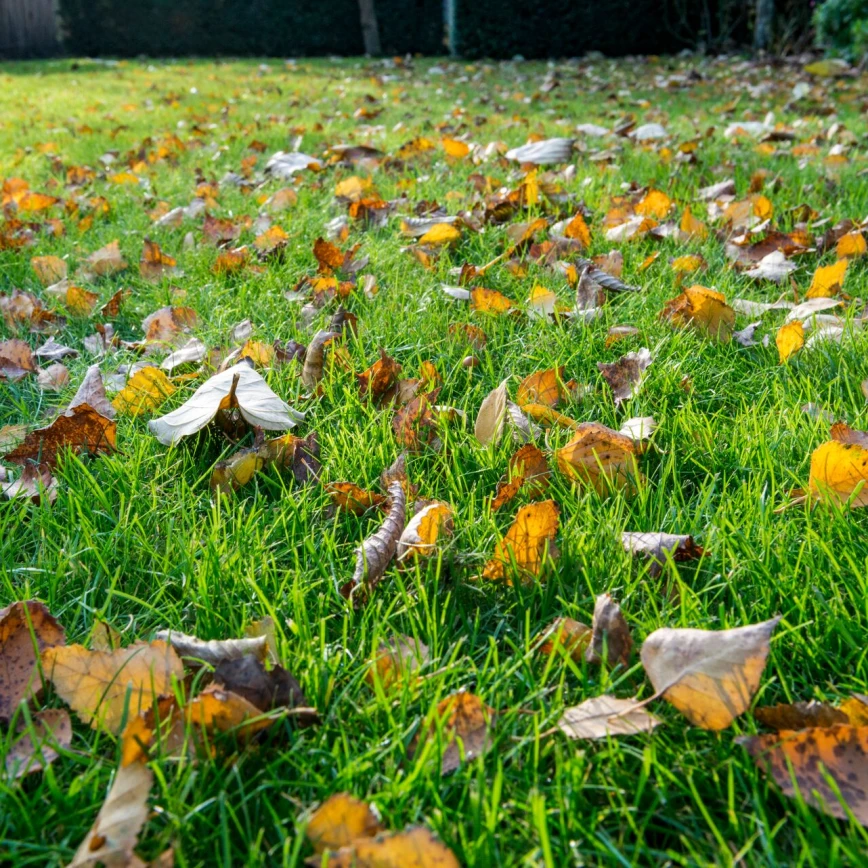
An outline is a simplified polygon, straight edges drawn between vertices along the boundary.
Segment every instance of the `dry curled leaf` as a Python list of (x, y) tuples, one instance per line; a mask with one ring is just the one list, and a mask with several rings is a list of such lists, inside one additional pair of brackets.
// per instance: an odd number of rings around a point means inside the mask
[(183, 665), (172, 647), (162, 640), (149, 643), (140, 642), (112, 652), (91, 651), (80, 645), (48, 648), (42, 652), (42, 662), (46, 677), (52, 681), (56, 691), (84, 722), (117, 734), (127, 715), (132, 717), (148, 709), (159, 695), (172, 692), (175, 681), (181, 681), (184, 676)]
[(115, 408), (107, 398), (101, 373), (98, 365), (92, 365), (88, 369), (76, 393), (64, 414), (69, 416), (75, 408), (81, 405), (88, 405), (101, 415), (108, 419), (114, 419), (116, 414)]
[(211, 377), (179, 408), (166, 415), (150, 421), (147, 426), (160, 443), (168, 446), (187, 436), (192, 435), (206, 426), (222, 411), (230, 411), (236, 409), (247, 424), (269, 430), (286, 430), (292, 428), (305, 416), (293, 410), (272, 391), (262, 376), (245, 362), (239, 363)]
[(148, 766), (140, 762), (134, 762), (118, 768), (111, 788), (93, 826), (77, 850), (68, 868), (82, 868), (100, 865), (110, 868), (123, 868), (134, 864), (135, 857), (134, 850), (141, 830), (148, 818), (147, 801), (153, 781), (153, 773)]
[(265, 636), (250, 638), (219, 640), (205, 640), (172, 630), (162, 630), (155, 633), (154, 638), (169, 643), (181, 658), (197, 660), (213, 667), (226, 660), (234, 660), (249, 654), (264, 662), (268, 650)]
[(224, 660), (218, 663), (213, 674), (214, 683), (242, 698), (263, 713), (279, 710), (294, 709), (300, 711), (298, 719), (301, 724), (306, 725), (319, 722), (315, 710), (311, 708), (300, 685), (293, 675), (281, 666), (275, 665), (270, 669), (266, 669), (259, 655), (246, 654), (237, 658)]
[(53, 476), (49, 468), (45, 465), (37, 465), (28, 463), (24, 465), (20, 476), (16, 479), (2, 480), (2, 473), (0, 473), (0, 489), (4, 498), (10, 500), (17, 498), (28, 498), (35, 505), (46, 504), (53, 504), (57, 497), (57, 481)]
[(815, 727), (828, 727), (838, 724), (846, 724), (851, 722), (845, 711), (822, 702), (811, 701), (754, 708), (753, 715), (762, 725), (777, 730), (798, 730)]
[(762, 623), (720, 631), (663, 628), (652, 633), (644, 642), (641, 652), (642, 663), (656, 691), (684, 715), (693, 724), (709, 730), (722, 730), (747, 709), (759, 685), (769, 651), (770, 637), (780, 619), (775, 618)]
[(37, 663), (42, 651), (65, 643), (65, 634), (63, 628), (55, 619), (44, 604), (34, 599), (12, 603), (0, 611), (0, 721), (9, 721), (19, 704), (41, 688)]
[(394, 481), (389, 484), (387, 493), (390, 501), (389, 510), (379, 530), (364, 540), (362, 544), (356, 551), (356, 565), (352, 579), (341, 588), (341, 593), (350, 599), (356, 592), (358, 588), (363, 586), (370, 590), (379, 582), (396, 553), (400, 537), (405, 527), (406, 515), (406, 493), (400, 481)]
[(314, 389), (323, 377), (323, 370), (325, 350), (326, 346), (333, 340), (340, 337), (340, 333), (332, 331), (318, 331), (308, 347), (305, 355), (301, 378), (302, 384), (309, 389)]
[(392, 423), (392, 427), (399, 446), (413, 452), (419, 452), (428, 447), (437, 450), (440, 446), (440, 440), (438, 436), (438, 422), (435, 414), (436, 406), (434, 402), (440, 390), (436, 389), (429, 394), (415, 397), (396, 413)]
[(675, 562), (681, 562), (700, 558), (705, 554), (704, 550), (694, 542), (693, 537), (689, 535), (671, 534), (655, 532), (626, 532), (621, 533), (621, 542), (626, 552), (635, 556), (642, 556), (650, 562), (652, 575), (657, 575), (670, 557)]
[(497, 444), (501, 438), (506, 418), (507, 386), (510, 378), (506, 378), (484, 398), (475, 421), (474, 434), (477, 440), (484, 446), (492, 443)]
[(493, 558), (485, 565), (481, 577), (487, 580), (512, 582), (511, 576), (515, 575), (523, 582), (533, 582), (539, 578), (546, 559), (553, 559), (556, 553), (554, 542), (559, 527), (559, 510), (553, 499), (526, 505), (519, 510), (513, 523), (505, 536), (497, 544)]
[(624, 668), (629, 667), (630, 658), (633, 642), (629, 627), (618, 604), (607, 593), (597, 597), (593, 616), (591, 641), (584, 657), (591, 663), (601, 663), (604, 659), (611, 665), (621, 664)]
[(559, 729), (570, 738), (594, 740), (618, 736), (626, 736), (651, 732), (662, 722), (642, 707), (636, 698), (622, 699), (604, 695), (586, 700), (578, 705), (566, 709), (558, 723)]
[(742, 737), (737, 741), (745, 747), (754, 758), (758, 766), (772, 777), (785, 795), (793, 798), (798, 794), (810, 805), (836, 818), (849, 819), (851, 813), (862, 826), (868, 826), (868, 763), (864, 760), (868, 752), (868, 726), (835, 725), (827, 728), (809, 728), (799, 731), (784, 730), (776, 734)]

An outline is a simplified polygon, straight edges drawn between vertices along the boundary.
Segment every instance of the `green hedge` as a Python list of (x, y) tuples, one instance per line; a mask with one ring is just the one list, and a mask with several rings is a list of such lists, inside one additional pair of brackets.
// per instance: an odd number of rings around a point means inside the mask
[[(87, 55), (132, 56), (142, 54), (154, 56), (181, 55), (261, 55), (282, 57), (329, 54), (356, 55), (364, 53), (357, 0), (330, 0), (324, 3), (313, 3), (308, 0), (59, 0), (66, 48), (72, 53)], [(408, 52), (443, 53), (441, 0), (375, 0), (382, 47), (385, 54), (403, 54)]]

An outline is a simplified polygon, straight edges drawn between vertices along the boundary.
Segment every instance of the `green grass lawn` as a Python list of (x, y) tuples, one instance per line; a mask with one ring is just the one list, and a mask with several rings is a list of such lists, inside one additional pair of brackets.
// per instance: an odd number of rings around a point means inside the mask
[[(708, 269), (685, 278), (734, 297), (767, 302), (806, 294), (815, 266), (834, 262), (835, 251), (798, 256), (792, 277), (779, 286), (731, 268), (722, 238), (606, 241), (603, 218), (630, 183), (667, 192), (676, 223), (686, 204), (715, 230), (696, 191), (731, 177), (742, 200), (754, 181), (774, 207), (773, 225), (790, 232), (802, 203), (817, 211), (815, 238), (841, 220), (868, 217), (866, 79), (811, 78), (794, 67), (753, 66), (742, 61), (656, 60), (558, 64), (559, 87), (542, 89), (548, 66), (421, 61), (393, 68), (361, 60), (125, 62), (61, 61), (0, 65), (0, 179), (24, 178), (33, 190), (64, 198), (105, 196), (112, 209), (83, 232), (62, 203), (28, 220), (58, 219), (58, 233), (36, 228), (31, 246), (0, 250), (0, 293), (28, 289), (58, 311), (31, 269), (31, 256), (63, 256), (73, 271), (89, 254), (117, 238), (130, 269), (80, 284), (105, 302), (121, 287), (132, 292), (113, 325), (124, 342), (142, 339), (141, 319), (164, 305), (184, 303), (199, 315), (192, 333), (211, 347), (228, 347), (231, 327), (249, 318), (256, 340), (309, 343), (337, 309), (331, 300), (307, 324), (284, 293), (317, 270), (312, 244), (347, 207), (334, 201), (335, 184), (365, 167), (302, 171), (294, 184), (261, 176), (269, 155), (281, 149), (321, 157), (331, 144), (370, 144), (389, 154), (419, 135), (436, 148), (369, 175), (383, 200), (407, 199), (383, 228), (354, 224), (342, 249), (358, 241), (379, 287), (372, 299), (356, 288), (345, 302), (360, 326), (345, 348), (356, 373), (370, 366), (382, 346), (412, 378), (429, 359), (444, 382), (437, 401), (468, 414), (440, 427), (441, 448), (408, 455), (408, 474), (422, 496), (451, 503), (456, 533), (435, 557), (403, 572), (392, 565), (364, 608), (355, 611), (337, 590), (354, 573), (354, 549), (383, 521), (380, 514), (335, 513), (325, 488), (267, 468), (231, 498), (211, 497), (212, 466), (238, 449), (213, 431), (166, 449), (148, 432), (147, 419), (181, 405), (202, 381), (185, 382), (155, 414), (118, 417), (116, 455), (61, 461), (56, 503), (0, 502), (0, 604), (38, 597), (66, 628), (68, 642), (85, 642), (96, 620), (108, 621), (130, 641), (169, 627), (207, 639), (239, 637), (252, 620), (274, 618), (280, 657), (322, 716), (321, 726), (300, 730), (281, 720), (258, 747), (228, 748), (199, 763), (152, 759), (156, 779), (138, 852), (151, 859), (171, 845), (181, 866), (299, 865), (313, 853), (303, 834), (308, 809), (340, 790), (374, 802), (390, 830), (424, 824), (467, 865), (859, 865), (868, 859), (866, 831), (783, 796), (733, 739), (763, 730), (749, 712), (720, 734), (693, 727), (663, 700), (652, 705), (665, 724), (649, 735), (582, 743), (551, 732), (565, 708), (601, 694), (651, 696), (637, 653), (627, 670), (540, 656), (536, 638), (558, 616), (590, 623), (596, 596), (607, 591), (621, 603), (637, 645), (657, 627), (730, 628), (781, 616), (756, 704), (868, 694), (868, 510), (802, 505), (777, 513), (793, 488), (807, 486), (811, 452), (828, 438), (831, 418), (868, 429), (866, 330), (801, 351), (780, 365), (774, 339), (785, 313), (765, 314), (753, 347), (717, 342), (658, 318), (665, 302), (680, 293), (670, 257), (700, 252)], [(474, 172), (514, 190), (524, 174), (515, 163), (445, 158), (442, 136), (519, 146), (531, 135), (579, 137), (563, 190), (590, 210), (591, 256), (621, 250), (624, 278), (643, 292), (612, 295), (593, 322), (483, 315), (441, 293), (463, 263), (488, 263), (508, 245), (505, 224), (467, 232), (427, 269), (405, 251), (399, 220), (420, 200), (435, 200), (452, 214), (475, 206)], [(474, 581), (527, 496), (493, 513), (488, 501), (518, 444), (478, 445), (472, 426), (483, 397), (508, 376), (512, 399), (523, 376), (557, 365), (588, 390), (558, 409), (577, 422), (598, 421), (617, 430), (628, 416), (654, 415), (659, 427), (641, 463), (639, 491), (598, 494), (554, 471), (548, 494), (560, 507), (559, 558), (544, 581), (512, 587)], [(44, 772), (0, 784), (0, 862), (18, 866), (66, 865), (93, 822), (119, 763), (118, 739), (75, 720), (72, 745)], [(389, 410), (360, 397), (354, 375), (336, 365), (311, 397), (293, 363), (265, 373), (273, 390), (308, 417), (296, 432), (319, 434), (323, 482), (352, 481), (370, 489), (399, 454)], [(253, 155), (253, 191), (221, 185), (209, 212), (223, 218), (257, 217), (265, 196), (293, 185), (299, 200), (272, 220), (290, 235), (284, 256), (225, 276), (211, 271), (219, 251), (202, 240), (201, 215), (177, 228), (154, 226), (149, 211), (189, 204), (201, 179), (217, 182)], [(443, 698), (466, 687), (498, 711), (490, 752), (441, 777), (434, 746), (411, 758), (407, 750), (421, 723)], [(33, 375), (0, 386), (0, 425), (43, 426), (72, 397), (88, 366), (98, 361), (105, 377), (139, 357), (127, 348), (97, 359), (82, 344), (100, 318), (68, 315), (58, 339), (81, 352), (61, 393), (42, 391)], [(364, 681), (377, 647), (398, 633), (416, 637), (431, 649), (421, 678), (389, 693)], [(691, 533), (707, 554), (656, 575), (620, 546), (622, 530)], [(596, 366), (645, 345), (654, 357), (640, 393), (618, 409)], [(570, 305), (574, 291), (552, 270), (530, 261), (526, 277), (494, 266), (483, 281), (524, 307), (533, 285), (542, 284)], [(623, 137), (589, 138), (573, 132), (579, 122), (617, 127), (627, 114), (666, 126), (670, 140), (645, 146)], [(794, 141), (727, 140), (725, 127), (768, 114), (794, 133)], [(183, 273), (152, 283), (139, 276), (138, 263), (146, 235), (177, 260)], [(489, 340), (473, 368), (461, 364), (469, 351), (447, 328), (467, 321), (483, 328)], [(842, 290), (854, 299), (868, 295), (868, 264), (852, 260)], [(78, 191), (65, 187), (69, 166), (90, 166), (97, 175)], [(147, 161), (168, 134), (187, 146), (170, 160)], [(606, 347), (607, 329), (620, 323), (638, 327), (639, 335)], [(553, 426), (538, 441), (543, 448), (561, 448), (574, 432)], [(35, 349), (45, 338), (0, 323), (0, 339), (23, 337)], [(142, 148), (136, 183), (119, 185), (106, 176), (130, 170)], [(543, 201), (511, 222), (557, 211)], [(252, 244), (256, 231), (247, 227), (236, 244)], [(696, 141), (692, 162), (678, 147)]]

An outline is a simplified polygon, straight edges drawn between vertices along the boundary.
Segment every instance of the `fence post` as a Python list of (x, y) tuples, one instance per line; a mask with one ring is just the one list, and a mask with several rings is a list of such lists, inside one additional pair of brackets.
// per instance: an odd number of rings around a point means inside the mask
[(45, 56), (56, 52), (58, 48), (58, 31), (54, 0), (0, 0), (0, 56), (14, 57)]

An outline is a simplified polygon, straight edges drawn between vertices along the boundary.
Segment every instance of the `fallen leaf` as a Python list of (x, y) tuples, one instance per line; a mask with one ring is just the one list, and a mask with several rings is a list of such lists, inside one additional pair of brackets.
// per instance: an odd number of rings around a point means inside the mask
[(509, 502), (523, 489), (532, 497), (542, 496), (547, 488), (550, 475), (547, 460), (539, 448), (533, 444), (525, 444), (510, 458), (506, 478), (499, 481), (491, 506), (492, 511), (496, 511)]
[(641, 733), (650, 733), (663, 722), (642, 708), (637, 698), (621, 699), (605, 695), (586, 700), (577, 706), (566, 708), (557, 725), (564, 734), (573, 739), (602, 739), (611, 737), (635, 735)]
[(605, 659), (611, 665), (621, 664), (625, 669), (629, 667), (630, 658), (633, 642), (629, 627), (617, 603), (607, 593), (597, 597), (593, 616), (591, 641), (585, 655), (589, 663), (600, 663)]
[(153, 411), (175, 392), (175, 388), (163, 371), (152, 366), (147, 366), (140, 369), (129, 379), (124, 387), (113, 400), (112, 404), (116, 411), (121, 414), (135, 417), (147, 412)]
[(317, 332), (310, 344), (304, 357), (304, 362), (301, 377), (302, 384), (309, 389), (314, 389), (323, 377), (324, 370), (324, 355), (326, 346), (333, 340), (340, 337), (340, 333), (333, 331), (321, 331)]
[(31, 258), (30, 264), (43, 286), (49, 286), (65, 279), (68, 273), (68, 262), (55, 256), (39, 256)]
[(21, 444), (3, 457), (5, 461), (21, 465), (31, 462), (55, 466), (60, 456), (68, 450), (78, 454), (100, 455), (116, 451), (116, 423), (103, 416), (88, 404), (80, 404), (55, 419), (49, 426), (30, 432)]
[(661, 318), (667, 319), (678, 327), (692, 327), (716, 340), (726, 343), (730, 340), (735, 320), (735, 312), (726, 303), (725, 296), (718, 292), (701, 286), (694, 286), (687, 289), (679, 296), (667, 302), (661, 314)]
[(815, 727), (828, 727), (838, 724), (846, 724), (851, 722), (845, 711), (821, 702), (813, 701), (809, 702), (798, 702), (791, 704), (778, 704), (774, 706), (759, 707), (754, 710), (753, 715), (762, 725), (777, 730), (798, 730)]
[(620, 358), (617, 362), (611, 364), (598, 362), (596, 366), (612, 390), (616, 407), (635, 396), (639, 390), (644, 372), (652, 362), (650, 350), (643, 347), (637, 352), (628, 353)]
[(548, 637), (539, 647), (540, 653), (549, 656), (559, 651), (572, 658), (573, 662), (580, 663), (584, 658), (585, 653), (591, 641), (592, 629), (585, 624), (568, 617), (562, 617), (554, 620), (552, 624), (546, 629), (544, 635)]
[(337, 793), (328, 798), (312, 815), (305, 829), (305, 834), (318, 854), (328, 850), (335, 850), (349, 845), (360, 838), (371, 838), (380, 832), (382, 828), (378, 818), (367, 804), (346, 793)]
[(741, 737), (738, 741), (754, 758), (758, 766), (773, 778), (783, 793), (789, 797), (799, 795), (808, 804), (833, 817), (846, 820), (852, 815), (864, 826), (868, 826), (868, 766), (864, 760), (868, 750), (868, 727), (858, 727), (847, 725), (836, 725), (826, 728), (810, 728), (797, 732), (784, 730), (776, 734)]
[(248, 702), (260, 712), (265, 713), (282, 709), (297, 709), (306, 712), (299, 716), (299, 722), (304, 724), (317, 722), (316, 712), (311, 708), (298, 682), (289, 671), (278, 665), (267, 670), (258, 655), (246, 654), (237, 658), (223, 660), (216, 665), (213, 675), (214, 682)]
[(146, 317), (142, 323), (142, 328), (145, 334), (145, 342), (150, 343), (160, 343), (174, 346), (177, 341), (181, 340), (188, 330), (196, 326), (198, 318), (194, 310), (188, 307), (169, 307), (161, 308)]
[(810, 287), (806, 295), (806, 299), (821, 298), (832, 298), (841, 292), (848, 266), (848, 260), (844, 258), (829, 266), (820, 266), (815, 270)]
[(779, 360), (781, 364), (785, 363), (791, 356), (804, 346), (805, 342), (805, 331), (801, 321), (795, 321), (784, 325), (778, 330), (775, 340), (779, 355)]
[(407, 524), (398, 541), (396, 554), (399, 561), (407, 560), (411, 556), (418, 558), (430, 557), (436, 553), (439, 541), (442, 537), (451, 536), (453, 528), (452, 509), (447, 503), (433, 502), (420, 509)]
[(513, 523), (505, 536), (497, 544), (493, 558), (484, 567), (482, 578), (487, 580), (512, 582), (511, 577), (514, 573), (523, 583), (530, 583), (539, 578), (545, 559), (551, 559), (555, 552), (554, 543), (559, 523), (559, 510), (553, 499), (526, 505), (519, 510)]
[(34, 505), (53, 504), (57, 496), (57, 482), (47, 465), (24, 464), (20, 477), (15, 480), (0, 482), (0, 488), (4, 498), (10, 500), (21, 497), (30, 499)]
[(641, 650), (642, 663), (657, 693), (669, 702), (693, 724), (709, 730), (722, 730), (747, 709), (759, 685), (769, 651), (769, 639), (780, 619), (775, 618), (762, 623), (720, 631), (663, 628), (653, 632), (645, 641)]
[(35, 600), (14, 602), (0, 611), (0, 721), (9, 721), (20, 703), (31, 696), (41, 688), (37, 661), (40, 654), (48, 648), (65, 644), (65, 634), (63, 628), (55, 619), (44, 604)]
[(422, 395), (414, 398), (396, 413), (393, 419), (392, 426), (398, 445), (403, 448), (413, 452), (420, 452), (429, 447), (435, 450), (439, 449), (440, 441), (437, 435), (438, 423), (434, 411), (437, 407), (433, 403), (440, 389), (426, 395)]
[(381, 348), (380, 357), (371, 367), (357, 376), (359, 391), (362, 397), (369, 396), (377, 401), (388, 397), (395, 387), (402, 367)]
[(656, 532), (626, 532), (621, 533), (621, 542), (626, 552), (635, 556), (642, 556), (651, 563), (651, 574), (657, 576), (670, 557), (674, 562), (682, 562), (701, 558), (706, 552), (694, 542), (693, 537), (689, 535), (671, 534)]
[(169, 643), (181, 658), (195, 660), (214, 667), (225, 660), (234, 660), (249, 654), (264, 661), (267, 653), (266, 637), (219, 640), (205, 640), (172, 630), (160, 630), (153, 635), (155, 639)]
[[(419, 827), (398, 832), (382, 834), (373, 838), (359, 838), (349, 845), (329, 854), (325, 863), (328, 868), (460, 868), (460, 864), (452, 852), (426, 829)], [(306, 861), (306, 865), (317, 868), (323, 864), (323, 857), (316, 856)]]
[(362, 544), (356, 551), (356, 565), (352, 579), (341, 588), (342, 595), (351, 599), (358, 589), (363, 586), (369, 590), (373, 589), (380, 580), (396, 553), (399, 539), (405, 527), (406, 515), (406, 493), (400, 481), (394, 481), (388, 485), (388, 496), (390, 500), (389, 510), (379, 530), (364, 540)]
[(124, 270), (129, 266), (119, 249), (119, 242), (115, 240), (93, 253), (84, 260), (83, 272), (99, 277), (109, 276)]
[(745, 275), (754, 279), (771, 281), (777, 283), (784, 281), (796, 268), (796, 264), (788, 259), (783, 251), (776, 250), (764, 256), (753, 268), (746, 271)]
[(854, 231), (841, 236), (836, 243), (836, 256), (840, 259), (857, 258), (868, 253), (868, 247), (864, 234), (860, 231)]
[(420, 730), (409, 751), (412, 757), (417, 754), (422, 744), (434, 738), (439, 733), (435, 722), (440, 721), (443, 738), (446, 744), (441, 760), (441, 775), (447, 775), (458, 769), (464, 761), (469, 761), (484, 754), (491, 746), (489, 730), (496, 717), (494, 710), (488, 706), (475, 694), (463, 690), (447, 697), (438, 704), (432, 720), (427, 727)]
[(836, 423), (831, 430), (832, 439), (816, 449), (811, 456), (809, 483), (809, 493), (815, 501), (827, 498), (840, 504), (848, 503), (853, 508), (868, 506), (868, 435), (851, 429), (842, 423)]
[(563, 447), (554, 452), (560, 471), (573, 480), (587, 484), (603, 495), (607, 494), (611, 486), (617, 489), (632, 489), (634, 482), (642, 480), (636, 460), (638, 450), (635, 440), (598, 423), (579, 424), (573, 438)]
[(48, 648), (42, 652), (42, 663), (47, 677), (51, 680), (58, 695), (93, 729), (101, 728), (118, 735), (127, 716), (133, 717), (148, 709), (159, 695), (172, 692), (175, 681), (184, 680), (183, 665), (171, 646), (161, 640), (149, 643), (141, 642), (110, 652), (89, 650), (80, 645)]
[(363, 489), (354, 483), (348, 482), (339, 482), (337, 483), (330, 483), (325, 486), (327, 492), (337, 507), (357, 515), (361, 515), (373, 508), (382, 508), (387, 502), (387, 497), (378, 493)]
[(59, 392), (63, 390), (70, 381), (70, 374), (68, 369), (61, 363), (57, 362), (44, 369), (40, 370), (37, 377), (37, 382), (41, 389), (48, 391)]
[(430, 660), (429, 650), (427, 646), (412, 637), (397, 635), (387, 644), (380, 644), (377, 654), (364, 678), (373, 687), (377, 679), (385, 690), (400, 685), (410, 678)]
[(553, 408), (566, 398), (566, 391), (563, 384), (564, 366), (536, 372), (524, 378), (518, 386), (516, 403), (522, 408), (531, 403), (544, 405)]
[(72, 727), (69, 715), (64, 709), (46, 709), (33, 714), (29, 726), (20, 725), (16, 739), (10, 746), (5, 758), (6, 775), (13, 779), (39, 771), (51, 764), (58, 755), (58, 750), (69, 748), (72, 738)]
[(572, 156), (572, 148), (574, 140), (569, 138), (552, 138), (536, 141), (507, 151), (505, 155), (506, 159), (511, 160), (523, 165), (528, 164), (541, 165), (554, 164), (568, 162)]
[(484, 446), (492, 443), (497, 444), (501, 438), (506, 418), (507, 386), (510, 378), (506, 378), (484, 398), (476, 418), (474, 429), (474, 434), (479, 443)]
[(174, 274), (178, 262), (174, 258), (163, 253), (159, 245), (145, 237), (139, 266), (142, 277), (150, 281), (158, 281), (165, 276)]
[(133, 851), (140, 832), (149, 817), (147, 802), (153, 780), (153, 773), (148, 766), (139, 761), (118, 768), (111, 788), (92, 827), (76, 852), (68, 868), (103, 865), (107, 868), (117, 868), (134, 865), (135, 855)]
[(161, 444), (170, 446), (182, 438), (194, 434), (210, 423), (219, 412), (237, 408), (242, 418), (251, 426), (257, 426), (266, 430), (284, 430), (292, 428), (305, 417), (288, 406), (269, 388), (263, 377), (245, 362), (239, 363), (211, 377), (179, 408), (166, 415), (150, 421), (147, 426)]

